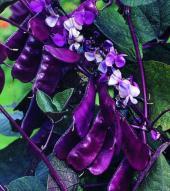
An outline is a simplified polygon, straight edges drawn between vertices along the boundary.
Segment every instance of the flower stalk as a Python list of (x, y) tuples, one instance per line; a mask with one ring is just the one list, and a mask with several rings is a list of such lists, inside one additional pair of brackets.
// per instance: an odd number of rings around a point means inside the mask
[(24, 130), (20, 128), (20, 127), (15, 121), (3, 107), (4, 106), (0, 105), (0, 110), (6, 117), (11, 123), (20, 133), (22, 135), (23, 139), (25, 139), (36, 154), (40, 159), (44, 161), (44, 162), (48, 168), (51, 175), (58, 185), (61, 190), (62, 191), (67, 191), (67, 189), (65, 185), (58, 174), (57, 174), (56, 170), (55, 170), (46, 156), (42, 152), (31, 140), (24, 131)]

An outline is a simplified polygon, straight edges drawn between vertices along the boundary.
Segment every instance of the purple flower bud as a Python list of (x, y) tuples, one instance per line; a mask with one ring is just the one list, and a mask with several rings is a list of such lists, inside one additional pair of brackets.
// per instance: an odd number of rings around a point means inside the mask
[(42, 11), (44, 9), (45, 5), (45, 0), (32, 0), (29, 5), (30, 8), (33, 12), (38, 13)]
[(157, 131), (155, 130), (151, 130), (151, 135), (152, 139), (156, 141), (157, 140), (159, 139), (161, 134)]
[(76, 108), (74, 111), (73, 116), (74, 123), (77, 133), (80, 137), (84, 137), (87, 133), (90, 127), (90, 124), (93, 118), (93, 116), (95, 105), (96, 90), (94, 81), (91, 78), (88, 83), (86, 91), (84, 96), (81, 102)]

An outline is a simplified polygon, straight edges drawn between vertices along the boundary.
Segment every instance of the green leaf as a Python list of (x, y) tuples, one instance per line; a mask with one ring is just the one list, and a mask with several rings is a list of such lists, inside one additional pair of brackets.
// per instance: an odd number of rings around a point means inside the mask
[(53, 103), (56, 107), (58, 111), (60, 111), (64, 110), (64, 109), (71, 97), (73, 93), (74, 89), (72, 88), (68, 89), (67, 89), (63, 91), (56, 94), (53, 98)]
[(148, 176), (147, 176), (142, 184), (138, 190), (139, 191), (152, 191), (150, 190), (157, 191), (169, 191), (170, 185), (170, 167), (168, 163), (163, 155), (161, 155), (156, 162), (153, 167)]
[(0, 13), (7, 7), (15, 2), (17, 0), (0, 0)]
[(26, 176), (21, 178), (20, 178), (13, 181), (9, 183), (9, 185), (7, 187), (9, 191), (24, 191), (22, 190), (29, 191), (46, 191), (46, 189), (42, 182), (36, 177), (34, 176)]
[(4, 183), (2, 184), (7, 184), (17, 178), (24, 176), (27, 171), (31, 167), (32, 163), (35, 158), (34, 157), (31, 153), (27, 146), (27, 143), (20, 139), (17, 140), (4, 149), (2, 150), (0, 150), (0, 182)]
[[(0, 134), (2, 134), (8, 136), (15, 136), (17, 137), (21, 135), (17, 132), (12, 131), (12, 127), (8, 119), (1, 113), (0, 114)], [(18, 111), (13, 112), (12, 114), (10, 114), (14, 120), (21, 120), (23, 117), (23, 113)]]
[[(77, 174), (72, 169), (68, 167), (64, 161), (61, 161), (54, 156), (52, 156), (51, 162), (53, 166), (56, 170), (63, 181), (67, 187), (67, 190), (70, 191), (77, 191), (78, 186), (79, 182), (79, 179)], [(48, 179), (47, 188), (48, 191), (54, 190), (56, 191), (60, 191), (59, 187), (58, 186), (55, 181), (54, 181), (50, 175), (49, 175)]]
[(46, 113), (49, 112), (54, 112), (56, 111), (56, 107), (53, 105), (52, 100), (47, 94), (39, 90), (38, 90), (36, 94), (36, 100), (38, 105), (42, 111)]
[(51, 99), (48, 95), (43, 92), (39, 90), (37, 92), (36, 97), (37, 103), (40, 108), (43, 112), (51, 114), (52, 113), (54, 113), (58, 115), (58, 113), (62, 112), (70, 99), (73, 93), (74, 89), (72, 88), (68, 89), (67, 89), (62, 92), (58, 92), (58, 93), (54, 95), (53, 99)]
[(158, 0), (121, 0), (121, 2), (125, 5), (132, 6), (136, 6), (149, 4)]
[[(109, 6), (111, 7), (107, 8), (100, 12), (100, 13), (95, 23), (96, 25), (103, 34), (108, 38), (113, 41), (119, 51), (128, 55), (127, 58), (128, 59), (132, 60), (136, 60), (134, 47), (129, 29), (129, 28), (124, 19), (122, 15), (116, 11), (114, 6)], [(141, 44), (140, 47), (141, 49)]]
[[(147, 84), (148, 89), (148, 93), (150, 93), (150, 98), (149, 102), (154, 104), (149, 105), (151, 113), (151, 118), (152, 120), (156, 118), (159, 114), (162, 111), (168, 108), (170, 108), (170, 91), (169, 93), (170, 87), (170, 66), (160, 62), (152, 61), (146, 61), (148, 62), (144, 62)], [(166, 113), (164, 116), (159, 119), (156, 125), (161, 125), (164, 131), (170, 129), (170, 113)]]
[(139, 38), (140, 39), (142, 43), (152, 40), (159, 37), (160, 36), (165, 32), (170, 25), (170, 8), (169, 10), (170, 4), (170, 0), (159, 0), (148, 5), (142, 6), (136, 8), (132, 8), (132, 19)]

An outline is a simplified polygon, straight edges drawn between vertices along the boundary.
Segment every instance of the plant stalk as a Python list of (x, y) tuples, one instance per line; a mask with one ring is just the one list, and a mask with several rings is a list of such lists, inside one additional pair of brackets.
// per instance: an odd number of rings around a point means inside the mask
[(42, 152), (31, 140), (24, 131), (24, 130), (20, 128), (20, 127), (15, 121), (8, 113), (3, 107), (4, 106), (0, 105), (0, 110), (6, 117), (11, 123), (20, 133), (22, 135), (23, 139), (25, 139), (36, 154), (40, 159), (44, 161), (44, 162), (48, 168), (51, 175), (58, 185), (61, 190), (62, 191), (67, 191), (67, 189), (65, 185), (58, 174), (57, 174), (56, 170), (55, 170), (46, 156)]
[[(134, 26), (131, 19), (131, 12), (130, 7), (125, 7), (125, 11), (127, 18), (127, 22), (129, 27), (133, 42), (135, 50), (136, 55), (136, 59), (138, 63), (140, 69), (142, 84), (143, 95), (144, 101), (144, 106), (143, 108), (144, 116), (147, 120), (148, 116), (148, 112), (147, 99), (147, 95), (146, 82), (145, 77), (144, 68), (140, 52), (138, 40), (136, 35)], [(144, 131), (142, 133), (143, 142), (146, 143), (146, 135)]]

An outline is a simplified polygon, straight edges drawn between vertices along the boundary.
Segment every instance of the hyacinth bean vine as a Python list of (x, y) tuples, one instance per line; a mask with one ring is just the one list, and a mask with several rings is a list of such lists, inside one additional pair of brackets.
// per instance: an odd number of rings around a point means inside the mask
[[(168, 107), (153, 120), (150, 109), (147, 77), (143, 60), (146, 52), (157, 46), (166, 46), (169, 35), (170, 18), (167, 19), (166, 25), (154, 39), (147, 30), (152, 27), (140, 14), (149, 14), (146, 6), (167, 6), (164, 0), (159, 1), (149, 0), (136, 2), (131, 0), (103, 1), (103, 7), (98, 8), (98, 0), (82, 0), (75, 10), (68, 13), (58, 0), (20, 0), (8, 2), (0, 2), (0, 6), (3, 11), (9, 4), (12, 13), (9, 18), (0, 17), (3, 20), (17, 27), (17, 31), (6, 40), (0, 44), (0, 92), (2, 92), (5, 84), (5, 73), (2, 66), (8, 58), (13, 62), (11, 73), (12, 78), (23, 83), (31, 83), (32, 88), (27, 96), (23, 97), (21, 102), (12, 109), (23, 111), (24, 116), (19, 125), (1, 104), (0, 110), (10, 122), (15, 130), (17, 130), (28, 143), (28, 149), (38, 158), (38, 162), (42, 160), (48, 168), (45, 172), (49, 177), (42, 180), (37, 174), (36, 167), (32, 167), (33, 177), (39, 178), (43, 185), (47, 185), (47, 190), (101, 190), (116, 191), (154, 190), (159, 190), (155, 185), (148, 187), (154, 183), (145, 177), (152, 171), (152, 168), (162, 156), (165, 163), (169, 158), (168, 148), (170, 141), (168, 136), (169, 130), (163, 131), (160, 127), (156, 129), (156, 123), (170, 111)], [(17, 191), (17, 183), (3, 183), (0, 178), (0, 189), (5, 190), (14, 184)], [(145, 32), (140, 30), (142, 21), (149, 25)], [(169, 182), (165, 187), (161, 189), (167, 190)], [(30, 190), (24, 186), (25, 191)], [(121, 35), (124, 43), (120, 40)], [(74, 178), (78, 179), (76, 184)], [(131, 51), (132, 55), (127, 53)]]

